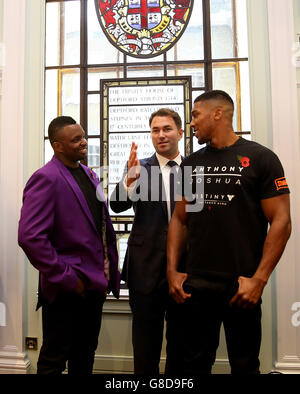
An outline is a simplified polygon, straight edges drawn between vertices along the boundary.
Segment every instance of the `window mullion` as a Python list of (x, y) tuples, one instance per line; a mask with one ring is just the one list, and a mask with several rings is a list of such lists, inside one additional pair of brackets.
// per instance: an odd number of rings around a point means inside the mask
[(60, 42), (59, 59), (59, 63), (60, 65), (64, 65), (64, 57), (65, 37), (65, 3), (60, 3), (59, 6), (59, 15), (60, 23), (59, 38)]
[(205, 80), (205, 86), (206, 90), (211, 90), (213, 86), (212, 77), (212, 63), (211, 34), (211, 30), (210, 7), (210, 0), (203, 0), (203, 24), (204, 28), (203, 32), (204, 36), (204, 56), (205, 62), (204, 66)]
[[(88, 132), (87, 105), (88, 105), (87, 94), (88, 87), (87, 84), (88, 75), (87, 70), (87, 51), (88, 53), (87, 46), (88, 46), (87, 39), (87, 0), (81, 0), (81, 9), (80, 32), (80, 123), (87, 134)], [(87, 164), (87, 159), (85, 159), (85, 164)]]

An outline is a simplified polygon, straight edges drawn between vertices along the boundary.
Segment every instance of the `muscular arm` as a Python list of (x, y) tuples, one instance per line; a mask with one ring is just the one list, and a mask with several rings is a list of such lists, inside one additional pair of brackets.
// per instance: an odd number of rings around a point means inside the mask
[(290, 206), (289, 194), (284, 194), (284, 195), (262, 200), (261, 205), (265, 216), (269, 222), (270, 226), (264, 245), (262, 258), (256, 271), (252, 278), (239, 277), (239, 287), (238, 291), (232, 299), (231, 303), (245, 308), (253, 306), (258, 302), (262, 294), (264, 288), (271, 274), (275, 268), (284, 250), (290, 235), (291, 231)]
[(181, 201), (177, 201), (176, 206), (169, 225), (167, 245), (167, 277), (169, 284), (170, 293), (177, 303), (183, 303), (191, 295), (184, 292), (182, 285), (187, 278), (187, 274), (178, 272), (178, 264), (183, 251), (186, 247), (187, 233), (187, 229), (186, 222), (187, 218), (186, 209), (186, 200)]

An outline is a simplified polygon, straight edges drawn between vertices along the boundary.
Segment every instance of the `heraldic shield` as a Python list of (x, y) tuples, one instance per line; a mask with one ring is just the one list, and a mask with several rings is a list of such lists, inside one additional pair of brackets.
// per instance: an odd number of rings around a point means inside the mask
[(168, 50), (179, 40), (185, 29), (189, 21), (193, 7), (193, 0), (95, 0), (95, 5), (97, 14), (101, 27), (111, 43), (120, 50), (126, 54), (134, 57), (147, 58), (157, 56)]

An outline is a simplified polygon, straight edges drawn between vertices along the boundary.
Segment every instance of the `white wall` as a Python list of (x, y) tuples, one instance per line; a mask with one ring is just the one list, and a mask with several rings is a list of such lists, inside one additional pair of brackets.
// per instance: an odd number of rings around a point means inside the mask
[[(249, 57), (250, 79), (251, 105), (251, 112), (252, 134), (253, 140), (262, 144), (272, 149), (273, 138), (272, 129), (271, 90), (269, 55), (268, 24), (268, 13), (266, 1), (256, 0), (249, 0), (248, 5)], [(263, 295), (262, 310), (262, 340), (260, 356), (262, 373), (269, 373), (273, 368), (273, 362), (275, 355), (275, 349), (274, 342), (275, 332), (273, 328), (273, 322), (275, 317), (272, 305), (273, 300), (272, 295), (275, 290), (274, 280), (272, 276), (268, 284), (265, 288)]]
[(3, 66), (2, 102), (1, 117), (0, 166), (0, 191), (0, 276), (3, 300), (6, 307), (6, 327), (0, 327), (1, 332), (0, 339), (0, 370), (7, 372), (17, 371), (21, 373), (26, 372), (29, 362), (24, 352), (23, 339), (23, 328), (24, 276), (23, 256), (16, 244), (17, 236), (17, 226), (23, 182), (23, 153), (24, 121), (24, 97), (25, 27), (25, 1), (11, 0), (3, 3), (3, 45), (5, 52), (5, 58)]
[[(295, 39), (295, 45), (297, 41), (298, 47), (298, 48), (293, 50), (293, 55), (297, 56), (299, 60), (299, 65), (296, 71), (297, 83), (298, 98), (298, 102), (299, 116), (300, 114), (300, 3), (298, 0), (294, 0), (294, 19)], [(299, 125), (299, 134), (300, 132), (300, 123)]]
[[(1, 106), (2, 100), (2, 71), (4, 58), (3, 45), (3, 6), (4, 0), (0, 0), (0, 120), (1, 118), (1, 110), (2, 104)], [(0, 125), (0, 136), (1, 134), (1, 123)]]
[(268, 0), (270, 56), (272, 113), (273, 149), (280, 157), (284, 166), (287, 178), (291, 191), (291, 207), (293, 231), (284, 254), (276, 272), (276, 302), (277, 320), (275, 320), (277, 331), (277, 350), (275, 368), (283, 372), (294, 373), (300, 373), (300, 332), (299, 327), (294, 326), (291, 321), (293, 313), (292, 305), (300, 300), (300, 278), (299, 255), (300, 217), (299, 203), (297, 201), (300, 191), (300, 184), (299, 175), (300, 171), (299, 114), (299, 105), (297, 91), (297, 83), (296, 70), (292, 60), (292, 51), (293, 45), (296, 40), (294, 26), (294, 17), (293, 0)]

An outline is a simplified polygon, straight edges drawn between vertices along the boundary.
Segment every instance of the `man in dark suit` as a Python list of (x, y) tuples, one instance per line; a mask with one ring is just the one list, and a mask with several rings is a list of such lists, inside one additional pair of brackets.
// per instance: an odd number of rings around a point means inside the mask
[(23, 205), (19, 225), (19, 243), (30, 261), (40, 274), (38, 306), (42, 305), (43, 331), (43, 342), (38, 361), (38, 374), (58, 374), (63, 372), (68, 360), (68, 372), (75, 375), (92, 373), (95, 352), (97, 345), (101, 322), (102, 308), (107, 293), (111, 291), (118, 298), (120, 277), (118, 269), (118, 258), (115, 235), (103, 193), (99, 185), (99, 180), (94, 172), (78, 162), (87, 155), (87, 143), (83, 129), (70, 117), (61, 116), (53, 120), (49, 125), (48, 134), (54, 153), (52, 160), (33, 174), (27, 183), (24, 192)]
[(164, 321), (166, 317), (167, 329), (166, 333), (167, 348), (166, 373), (175, 374), (178, 365), (177, 358), (179, 354), (176, 349), (175, 338), (175, 331), (176, 305), (169, 296), (168, 285), (166, 279), (166, 245), (168, 226), (172, 214), (173, 198), (169, 195), (175, 190), (170, 182), (170, 172), (175, 176), (178, 167), (181, 163), (182, 159), (178, 149), (178, 143), (182, 137), (183, 131), (180, 116), (173, 110), (163, 108), (152, 114), (149, 121), (152, 140), (156, 153), (148, 158), (139, 160), (137, 156), (137, 145), (133, 143), (124, 176), (117, 185), (111, 197), (110, 204), (113, 211), (117, 213), (122, 212), (132, 207), (135, 212), (135, 217), (127, 248), (122, 275), (129, 289), (129, 301), (133, 315), (132, 332), (132, 339), (134, 354), (134, 369), (136, 374), (144, 374), (151, 375), (159, 373), (159, 366), (163, 337)]

